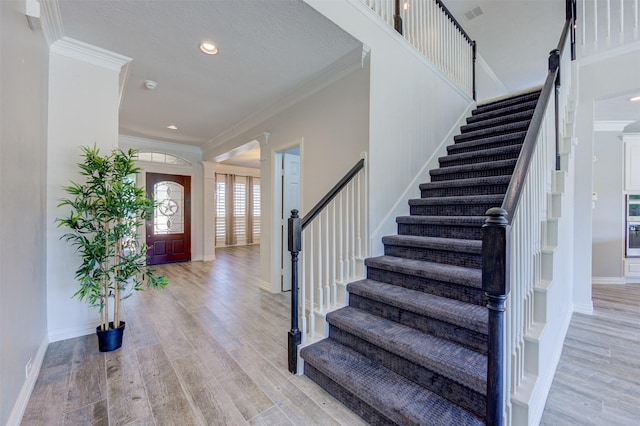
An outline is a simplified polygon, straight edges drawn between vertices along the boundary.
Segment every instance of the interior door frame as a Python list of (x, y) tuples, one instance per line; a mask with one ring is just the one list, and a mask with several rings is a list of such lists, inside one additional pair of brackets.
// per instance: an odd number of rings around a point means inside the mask
[[(299, 205), (299, 211), (303, 212), (303, 178), (302, 167), (304, 155), (303, 144), (304, 140), (301, 138), (272, 151), (272, 177), (271, 182), (273, 190), (272, 207), (272, 219), (271, 228), (272, 232), (271, 251), (272, 255), (271, 259), (272, 265), (271, 284), (273, 291), (282, 292), (281, 283), (281, 263), (282, 259), (280, 254), (283, 241), (281, 229), (281, 206), (283, 196), (280, 171), (282, 166), (283, 153), (299, 148), (300, 162), (300, 173), (299, 186), (300, 190)], [(290, 263), (290, 256), (288, 259)]]

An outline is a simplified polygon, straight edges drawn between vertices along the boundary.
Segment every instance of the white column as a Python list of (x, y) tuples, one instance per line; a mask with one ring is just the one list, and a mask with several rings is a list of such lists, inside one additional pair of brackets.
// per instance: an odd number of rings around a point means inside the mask
[(203, 171), (203, 231), (202, 235), (203, 241), (203, 260), (208, 261), (215, 260), (215, 203), (214, 199), (215, 189), (215, 167), (216, 163), (208, 161), (202, 161)]
[(61, 187), (69, 184), (70, 180), (80, 180), (77, 165), (80, 160), (80, 147), (95, 144), (105, 154), (118, 145), (118, 118), (120, 94), (120, 75), (122, 67), (132, 59), (68, 38), (63, 38), (50, 46), (49, 68), (47, 191), (47, 303), (49, 340), (55, 341), (95, 332), (99, 311), (71, 297), (79, 287), (73, 275), (81, 260), (71, 246), (59, 238), (65, 231), (56, 227), (55, 218), (63, 216), (64, 212), (56, 206), (65, 195)]

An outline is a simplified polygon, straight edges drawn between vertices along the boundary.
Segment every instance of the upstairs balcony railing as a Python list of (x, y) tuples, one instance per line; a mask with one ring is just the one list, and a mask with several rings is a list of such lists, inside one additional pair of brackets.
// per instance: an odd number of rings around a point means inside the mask
[(439, 0), (361, 0), (391, 26), (395, 28), (410, 43), (427, 58), (446, 76), (471, 98), (476, 99), (475, 69), (476, 59), (476, 44), (465, 31), (443, 3)]

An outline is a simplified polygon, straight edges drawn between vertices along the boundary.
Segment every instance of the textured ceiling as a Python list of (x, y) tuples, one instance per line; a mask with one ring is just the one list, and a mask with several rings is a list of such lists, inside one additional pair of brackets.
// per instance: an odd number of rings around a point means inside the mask
[[(64, 35), (133, 58), (120, 110), (120, 132), (128, 135), (202, 146), (228, 128), (286, 95), (353, 50), (361, 44), (300, 0), (217, 0), (213, 1), (177, 0), (102, 0), (98, 1), (58, 0)], [(202, 40), (212, 40), (218, 47), (220, 54), (213, 56), (203, 55), (197, 47)], [(159, 86), (153, 91), (144, 88), (145, 79), (155, 80)], [(173, 132), (165, 127), (171, 123), (179, 129)]]

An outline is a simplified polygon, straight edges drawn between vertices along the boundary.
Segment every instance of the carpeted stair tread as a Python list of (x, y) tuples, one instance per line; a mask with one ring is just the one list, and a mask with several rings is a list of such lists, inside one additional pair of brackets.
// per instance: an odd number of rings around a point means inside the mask
[(469, 124), (502, 116), (511, 113), (515, 113), (530, 110), (532, 110), (531, 115), (537, 103), (537, 99), (533, 100), (492, 110), (482, 113), (478, 113), (467, 118), (466, 120), (467, 124)]
[(466, 141), (483, 138), (489, 136), (525, 131), (528, 127), (530, 122), (530, 119), (520, 121), (506, 124), (498, 125), (478, 130), (471, 131), (454, 136), (454, 140), (456, 143)]
[(329, 324), (409, 361), (439, 374), (480, 394), (486, 394), (487, 357), (483, 355), (454, 343), (422, 332), (415, 329), (375, 315), (348, 306), (327, 314), (327, 320)]
[(482, 129), (525, 120), (530, 120), (534, 110), (533, 108), (529, 110), (519, 111), (507, 111), (507, 113), (497, 117), (490, 118), (486, 118), (482, 120), (478, 120), (460, 127), (461, 133), (466, 133)]
[(463, 204), (467, 205), (474, 204), (495, 204), (499, 207), (502, 203), (504, 198), (504, 194), (490, 194), (486, 195), (473, 195), (465, 196), (443, 197), (425, 198), (409, 199), (409, 206), (441, 205), (456, 205)]
[(526, 135), (526, 131), (520, 131), (522, 132), (517, 132), (483, 138), (467, 141), (455, 143), (446, 147), (448, 153), (453, 154), (465, 152), (472, 152), (487, 149), (494, 147), (507, 146), (515, 144), (522, 144)]
[(484, 307), (418, 291), (373, 280), (365, 279), (348, 284), (348, 290), (350, 294), (356, 294), (374, 300), (408, 311), (447, 322), (486, 335), (488, 331), (487, 316), (487, 309)]
[(420, 184), (419, 188), (421, 191), (433, 189), (438, 189), (456, 187), (467, 187), (489, 185), (500, 185), (509, 184), (511, 179), (511, 175), (499, 175), (497, 176), (487, 176), (475, 178), (449, 180), (424, 183)]
[(507, 98), (496, 101), (490, 101), (486, 103), (479, 105), (476, 109), (472, 111), (472, 115), (478, 115), (486, 112), (504, 108), (514, 105), (538, 99), (540, 94), (540, 90), (536, 90), (528, 93), (517, 96)]
[(445, 265), (437, 263), (411, 259), (406, 259), (390, 256), (379, 256), (365, 259), (365, 265), (370, 268), (374, 268), (397, 273), (436, 280), (478, 289), (482, 289), (482, 275), (481, 270), (476, 269), (450, 265)]
[(487, 218), (486, 216), (398, 216), (395, 223), (425, 225), (439, 225), (482, 226), (485, 222)]
[[(514, 158), (517, 158), (520, 152), (522, 145), (520, 144), (515, 144), (504, 147), (492, 148), (478, 151), (449, 154), (447, 156), (439, 157), (438, 161), (441, 167), (448, 167), (465, 163), (478, 163), (490, 161)], [(493, 157), (495, 158), (486, 159), (489, 157)]]
[(476, 163), (436, 169), (430, 171), (431, 177), (457, 173), (474, 172), (486, 170), (507, 168), (515, 166), (517, 159), (511, 159), (507, 160), (503, 160), (490, 162)]
[(373, 410), (375, 410), (392, 423), (399, 425), (449, 426), (480, 425), (485, 424), (467, 412), (438, 395), (414, 383), (400, 375), (369, 360), (365, 356), (330, 339), (326, 339), (311, 346), (301, 349), (301, 356), (316, 369), (348, 392), (356, 395)]
[(416, 236), (406, 235), (394, 235), (390, 236), (385, 236), (381, 239), (384, 245), (393, 245), (417, 248), (453, 251), (461, 253), (481, 254), (482, 245), (481, 241), (460, 239)]

